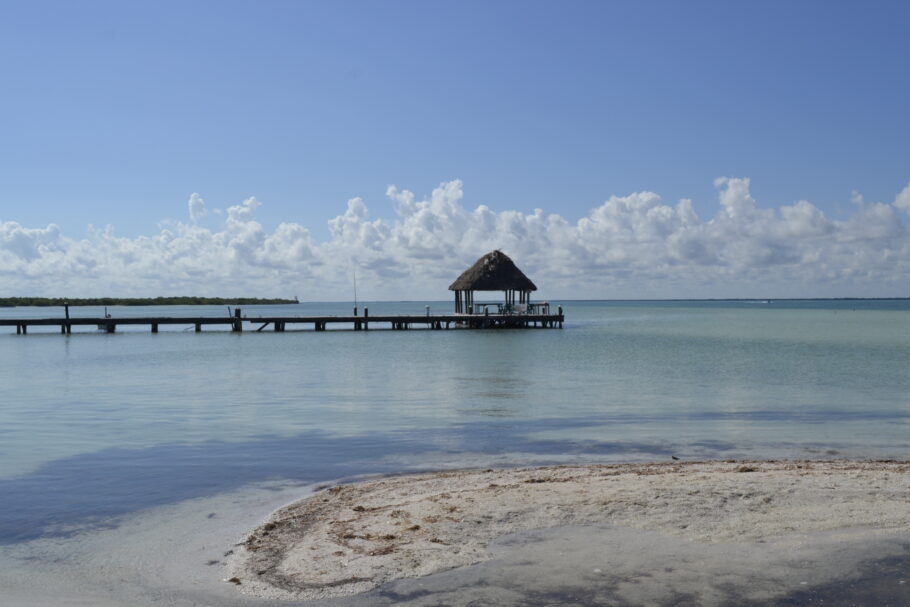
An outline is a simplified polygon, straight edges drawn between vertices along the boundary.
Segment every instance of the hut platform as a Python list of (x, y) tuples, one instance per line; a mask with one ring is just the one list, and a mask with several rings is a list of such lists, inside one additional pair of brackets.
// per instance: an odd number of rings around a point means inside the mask
[(367, 314), (355, 316), (244, 316), (240, 314), (220, 317), (158, 317), (38, 318), (0, 319), (0, 326), (16, 326), (16, 334), (27, 335), (30, 327), (58, 327), (61, 334), (71, 334), (73, 327), (91, 327), (113, 334), (119, 326), (147, 325), (152, 333), (157, 333), (161, 325), (183, 325), (200, 333), (205, 326), (227, 327), (234, 332), (271, 330), (281, 332), (291, 325), (323, 332), (330, 325), (357, 330), (381, 329), (402, 330), (417, 328), (441, 330), (450, 329), (527, 328), (562, 328), (564, 317), (563, 313), (553, 314), (489, 314), (397, 315), (371, 316)]

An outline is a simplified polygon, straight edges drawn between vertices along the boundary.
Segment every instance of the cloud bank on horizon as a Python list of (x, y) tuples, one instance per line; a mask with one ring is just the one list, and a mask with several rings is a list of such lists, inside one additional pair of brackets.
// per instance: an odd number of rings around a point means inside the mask
[[(749, 178), (716, 178), (720, 206), (713, 218), (699, 218), (688, 198), (669, 205), (653, 192), (613, 196), (575, 223), (539, 209), (532, 214), (465, 206), (461, 180), (444, 182), (422, 201), (409, 191), (390, 186), (385, 194), (397, 212), (396, 220), (372, 219), (362, 198), (349, 199), (345, 212), (329, 221), (330, 239), (317, 243), (305, 226), (287, 221), (269, 232), (254, 218), (260, 203), (255, 196), (225, 210), (208, 209), (202, 195), (194, 192), (187, 201), (189, 220), (174, 223), (150, 235), (133, 238), (117, 237), (113, 228), (93, 229), (80, 239), (63, 234), (56, 224), (34, 229), (0, 217), (0, 291), (5, 296), (143, 296), (166, 295), (257, 296), (300, 296), (301, 300), (345, 300), (351, 297), (352, 274), (356, 270), (361, 299), (448, 299), (447, 286), (483, 253), (501, 248), (537, 283), (541, 298), (866, 297), (910, 296), (910, 234), (904, 213), (910, 213), (910, 182), (890, 203), (868, 202), (855, 192), (853, 213), (845, 220), (832, 219), (807, 200), (772, 208), (761, 208), (751, 195)], [(220, 225), (212, 229), (199, 224), (205, 218)]]

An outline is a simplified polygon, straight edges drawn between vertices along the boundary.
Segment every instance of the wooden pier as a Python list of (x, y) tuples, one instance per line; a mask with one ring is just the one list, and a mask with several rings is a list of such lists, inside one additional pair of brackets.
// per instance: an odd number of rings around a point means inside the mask
[(78, 317), (0, 319), (0, 326), (16, 326), (16, 334), (27, 335), (30, 327), (59, 327), (61, 334), (71, 334), (74, 326), (90, 326), (108, 333), (115, 333), (118, 326), (147, 325), (152, 333), (157, 333), (161, 325), (181, 325), (194, 328), (195, 332), (201, 332), (204, 326), (214, 326), (229, 327), (232, 332), (242, 332), (246, 329), (258, 332), (268, 329), (279, 332), (285, 331), (288, 325), (309, 326), (316, 331), (325, 331), (329, 325), (338, 325), (355, 330), (385, 329), (402, 330), (421, 328), (434, 330), (457, 329), (514, 328), (562, 328), (564, 316), (560, 305), (557, 314), (490, 314), (396, 315), (370, 316), (367, 308), (362, 315), (339, 316), (244, 316), (238, 307), (233, 316), (213, 317), (114, 317), (82, 318)]

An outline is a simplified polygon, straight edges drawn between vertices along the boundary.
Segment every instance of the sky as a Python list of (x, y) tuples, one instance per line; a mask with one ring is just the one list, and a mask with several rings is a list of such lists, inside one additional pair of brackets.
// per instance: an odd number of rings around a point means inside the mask
[(501, 248), (534, 280), (545, 298), (839, 297), (910, 296), (910, 47), (908, 2), (656, 2), (230, 1), (80, 2), (0, 0), (0, 296), (295, 296), (305, 300), (348, 300), (355, 271), (361, 299), (448, 299), (447, 287), (461, 271), (489, 250)]

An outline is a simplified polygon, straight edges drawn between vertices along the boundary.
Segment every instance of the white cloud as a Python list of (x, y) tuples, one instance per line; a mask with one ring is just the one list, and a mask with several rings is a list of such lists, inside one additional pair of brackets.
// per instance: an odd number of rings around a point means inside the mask
[(906, 187), (897, 195), (893, 203), (894, 206), (907, 212), (910, 213), (910, 183), (908, 183)]
[(250, 197), (243, 201), (242, 204), (230, 207), (227, 210), (229, 222), (240, 223), (247, 221), (252, 215), (256, 208), (257, 208), (263, 204), (254, 197)]
[(82, 240), (65, 236), (56, 225), (29, 229), (15, 222), (0, 223), (0, 268), (6, 292), (27, 295), (143, 295), (192, 293), (206, 295), (301, 295), (305, 300), (348, 298), (351, 271), (356, 268), (360, 293), (373, 299), (448, 299), (447, 285), (476, 258), (493, 248), (502, 248), (538, 283), (543, 297), (624, 297), (881, 296), (910, 295), (910, 234), (896, 210), (910, 211), (910, 184), (889, 204), (867, 202), (854, 192), (855, 212), (845, 220), (834, 220), (806, 200), (776, 207), (763, 207), (751, 196), (749, 179), (726, 177), (717, 180), (719, 209), (712, 218), (700, 219), (689, 199), (667, 204), (654, 192), (640, 192), (609, 198), (575, 223), (537, 208), (533, 213), (465, 206), (464, 184), (457, 180), (443, 183), (424, 199), (391, 185), (385, 194), (398, 215), (395, 220), (373, 219), (363, 198), (350, 199), (344, 212), (329, 221), (330, 238), (316, 243), (305, 226), (289, 221), (267, 231), (254, 217), (260, 203), (254, 196), (228, 209), (220, 227), (212, 230), (195, 224), (207, 211), (202, 197), (195, 193), (189, 198), (190, 224), (179, 223), (138, 238), (118, 238), (113, 229), (91, 230)]
[(188, 208), (191, 221), (195, 222), (200, 218), (208, 214), (203, 198), (197, 193), (192, 193), (188, 201)]

